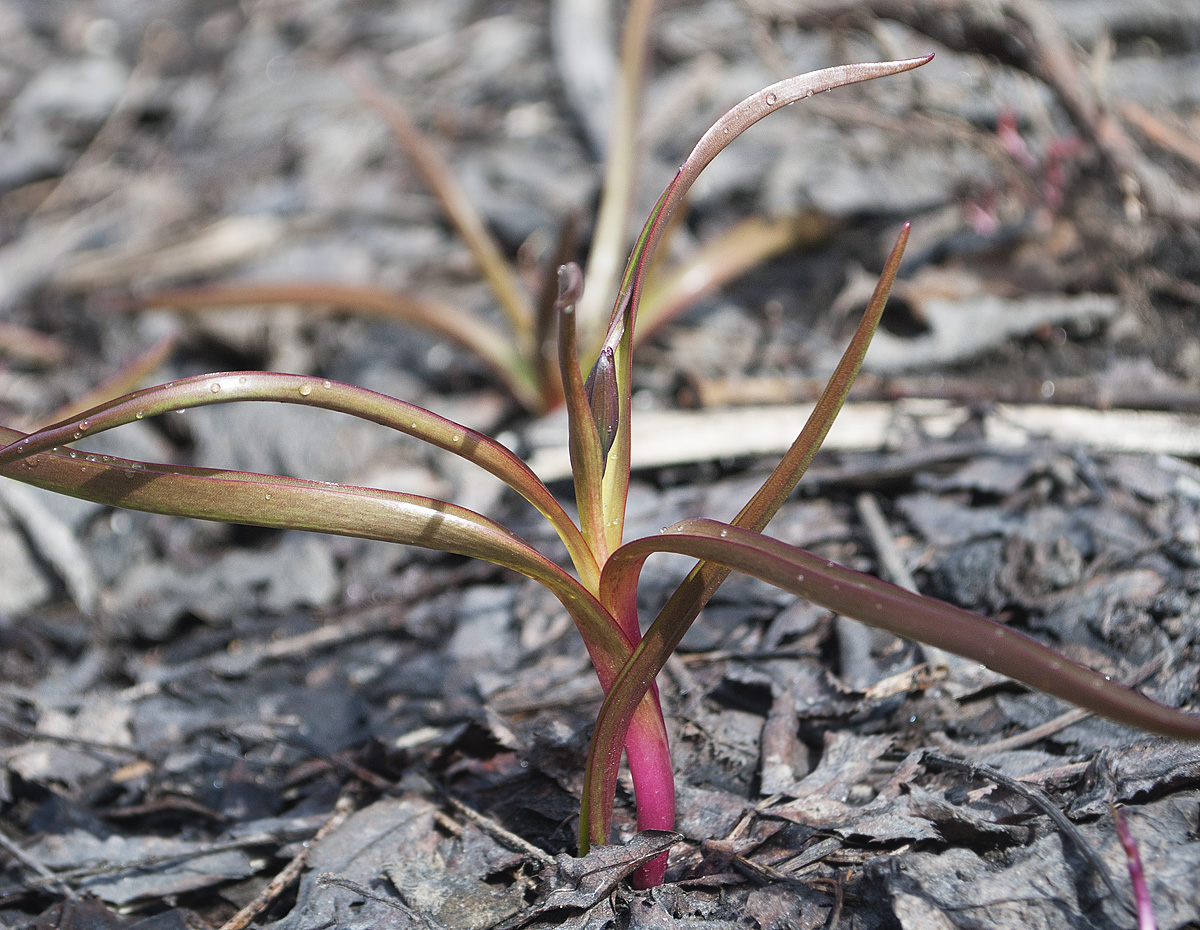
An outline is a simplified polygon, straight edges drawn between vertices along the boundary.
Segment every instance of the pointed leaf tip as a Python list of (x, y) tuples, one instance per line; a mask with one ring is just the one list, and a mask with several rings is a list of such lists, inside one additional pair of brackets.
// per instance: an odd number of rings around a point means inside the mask
[(579, 265), (574, 262), (569, 262), (558, 267), (558, 296), (555, 302), (555, 310), (560, 313), (573, 311), (574, 306), (579, 300), (583, 290), (583, 275)]
[(604, 347), (585, 383), (585, 391), (600, 438), (603, 452), (606, 458), (616, 438), (620, 417), (620, 409), (614, 352), (611, 347)]

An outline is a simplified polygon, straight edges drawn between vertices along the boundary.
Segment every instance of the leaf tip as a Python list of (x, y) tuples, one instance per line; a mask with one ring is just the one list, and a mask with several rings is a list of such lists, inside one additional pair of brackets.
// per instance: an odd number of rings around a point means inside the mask
[(558, 295), (554, 305), (557, 312), (562, 313), (573, 312), (574, 306), (579, 300), (583, 290), (583, 275), (579, 265), (573, 261), (559, 266), (558, 271)]

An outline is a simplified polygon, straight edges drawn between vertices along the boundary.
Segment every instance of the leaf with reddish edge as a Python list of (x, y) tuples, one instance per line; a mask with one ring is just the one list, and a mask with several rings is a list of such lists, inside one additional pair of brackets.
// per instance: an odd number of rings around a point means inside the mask
[[(97, 407), (87, 413), (28, 435), (0, 427), (0, 438), (9, 443), (0, 452), (0, 474), (63, 493), (111, 505), (188, 517), (323, 532), (411, 544), (484, 559), (530, 575), (550, 589), (561, 600), (579, 628), (603, 687), (607, 690), (637, 642), (624, 632), (631, 624), (620, 622), (595, 601), (599, 569), (581, 534), (550, 493), (521, 460), (492, 439), (414, 405), (339, 382), (304, 376), (251, 371), (206, 375), (139, 391)], [(534, 504), (560, 533), (580, 572), (582, 584), (491, 521), (449, 503), (380, 491), (287, 478), (106, 459), (73, 451), (59, 452), (58, 446), (153, 414), (240, 400), (276, 401), (335, 410), (385, 425), (462, 456), (505, 481)], [(647, 802), (646, 825), (665, 828), (673, 824), (673, 801), (652, 801), (674, 796), (669, 747), (657, 693), (643, 700), (627, 741), (631, 769)], [(483, 527), (478, 537), (466, 526), (473, 521)]]
[[(660, 535), (633, 541), (612, 554), (602, 574), (601, 598), (605, 603), (619, 602), (637, 585), (644, 559), (657, 552), (672, 552), (721, 564), (801, 596), (825, 608), (908, 639), (930, 644), (983, 664), (1029, 686), (1126, 725), (1177, 739), (1200, 740), (1200, 716), (1167, 707), (1071, 660), (1024, 634), (978, 615), (844, 567), (758, 533), (710, 520), (687, 520), (670, 527)], [(593, 832), (604, 826), (603, 811), (616, 788), (611, 755), (602, 755), (623, 730), (630, 704), (644, 694), (690, 625), (670, 623), (671, 617), (660, 617), (647, 631), (629, 663), (621, 671), (599, 715), (585, 779), (585, 802)]]
[(735, 138), (758, 121), (781, 107), (838, 87), (908, 71), (927, 63), (933, 55), (920, 58), (891, 62), (837, 66), (782, 80), (743, 100), (720, 118), (700, 139), (657, 202), (632, 249), (602, 348), (613, 350), (619, 413), (616, 436), (606, 464), (604, 487), (604, 512), (611, 550), (621, 542), (628, 487), (630, 460), (630, 422), (632, 333), (645, 276), (659, 240), (671, 216), (704, 168)]
[(351, 385), (314, 377), (266, 372), (246, 371), (203, 375), (135, 392), (74, 417), (40, 430), (0, 450), (0, 464), (132, 422), (136, 419), (193, 407), (251, 400), (281, 402), (339, 411), (392, 428), (471, 461), (512, 487), (542, 513), (561, 537), (586, 588), (596, 591), (600, 569), (584, 538), (556, 499), (521, 459), (493, 439), (418, 406)]
[[(16, 458), (10, 452), (0, 467), (0, 475), (70, 496), (133, 510), (273, 528), (305, 530), (412, 545), (481, 559), (517, 571), (541, 583), (563, 604), (579, 629), (603, 687), (607, 690), (632, 652), (632, 644), (611, 615), (582, 584), (501, 525), (471, 511), (446, 502), (396, 492), (242, 472), (141, 462), (69, 451), (33, 451), (32, 438), (0, 426), (0, 440), (23, 452)], [(653, 809), (652, 797), (672, 790), (669, 744), (656, 696), (642, 700), (629, 731), (629, 758)]]

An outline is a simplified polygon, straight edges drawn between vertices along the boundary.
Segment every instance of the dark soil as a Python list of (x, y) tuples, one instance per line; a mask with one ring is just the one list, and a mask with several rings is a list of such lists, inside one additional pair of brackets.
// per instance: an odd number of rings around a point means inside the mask
[[(1138, 845), (1161, 930), (1200, 927), (1200, 751), (1082, 715), (968, 663), (940, 658), (734, 575), (708, 607), (659, 681), (676, 751), (679, 836), (643, 834), (582, 861), (572, 858), (583, 763), (601, 692), (570, 622), (538, 586), (487, 565), (385, 544), (186, 522), (65, 500), (4, 481), (0, 499), (0, 925), (37, 928), (396, 927), (1099, 928), (1133, 927), (1129, 873), (1112, 817), (1120, 804)], [(644, 103), (641, 217), (704, 128), (737, 99), (785, 75), (848, 61), (938, 55), (924, 70), (804, 102), (756, 126), (708, 170), (671, 245), (680, 258), (747, 215), (808, 211), (815, 235), (669, 324), (639, 355), (636, 404), (647, 416), (789, 402), (808, 399), (837, 355), (902, 220), (914, 222), (909, 257), (847, 422), (884, 410), (885, 424), (862, 441), (836, 437), (771, 527), (780, 538), (873, 573), (893, 550), (923, 591), (1023, 628), (1083, 662), (1175, 706), (1200, 703), (1200, 336), (1200, 7), (1087, 0), (706, 1), (662, 4)], [(296, 309), (129, 314), (131, 295), (215, 281), (340, 281), (435, 297), (501, 320), (467, 250), (341, 68), (356, 61), (428, 131), (509, 253), (537, 280), (568, 216), (592, 217), (599, 191), (604, 101), (571, 89), (587, 53), (614, 39), (581, 25), (585, 3), (341, 0), (0, 2), (0, 423), (28, 427), (98, 386), (164, 339), (173, 340), (152, 381), (226, 368), (266, 368), (339, 378), (418, 403), (535, 453), (562, 442), (561, 423), (522, 415), (476, 361), (411, 328)], [(344, 418), (295, 407), (235, 405), (133, 424), (98, 438), (88, 451), (391, 487), (451, 500), (500, 520), (556, 558), (555, 538), (518, 499), (470, 467)], [(694, 515), (730, 519), (769, 470), (745, 426), (701, 460), (686, 454), (637, 472), (630, 499), (630, 536)], [(642, 592), (649, 617), (687, 567), (666, 559), (649, 563)], [(669, 846), (668, 884), (639, 893), (627, 881), (636, 863)], [(632, 797), (624, 780), (617, 799), (620, 839), (634, 835)]]

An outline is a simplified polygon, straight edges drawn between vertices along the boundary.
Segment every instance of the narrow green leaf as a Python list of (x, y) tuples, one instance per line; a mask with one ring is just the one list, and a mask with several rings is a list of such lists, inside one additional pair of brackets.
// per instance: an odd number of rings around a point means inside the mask
[[(909, 225), (905, 224), (890, 254), (876, 289), (852, 338), (827, 386), (800, 434), (768, 478), (735, 519), (735, 525), (756, 531), (763, 529), (792, 491), (813, 459), (848, 395), (882, 314), (908, 239)], [(701, 562), (689, 572), (661, 610), (652, 627), (676, 632), (672, 650), (712, 595), (728, 576), (730, 569), (724, 565)], [(636, 701), (653, 682), (653, 675), (648, 683), (638, 678), (623, 679), (619, 685), (622, 691), (610, 692), (601, 711), (602, 718), (613, 712), (608, 708), (623, 701)], [(636, 612), (636, 589), (635, 585), (615, 590), (605, 604), (622, 623), (630, 611)], [(597, 758), (610, 758), (624, 743), (623, 731), (606, 729), (595, 731), (603, 742), (595, 751)], [(595, 820), (590, 828), (596, 830), (606, 826), (611, 818), (611, 806), (593, 813)], [(604, 793), (607, 804), (611, 805), (612, 794)], [(660, 657), (664, 663), (668, 654)]]
[(582, 275), (577, 264), (570, 263), (559, 268), (560, 292), (556, 307), (559, 317), (559, 364), (568, 418), (568, 440), (575, 495), (582, 533), (598, 564), (602, 566), (608, 552), (607, 541), (605, 536), (601, 492), (604, 453), (595, 417), (586, 391), (579, 364), (575, 307), (582, 290)]
[[(583, 585), (506, 528), (470, 510), (445, 502), (403, 493), (252, 473), (142, 462), (73, 451), (33, 451), (34, 437), (0, 426), (0, 440), (21, 454), (14, 459), (10, 451), (0, 466), (0, 475), (59, 493), (107, 505), (154, 513), (282, 529), (304, 530), (412, 545), (485, 560), (528, 576), (546, 587), (564, 606), (577, 625), (603, 687), (609, 689), (634, 649), (614, 618)], [(672, 809), (671, 762), (666, 730), (656, 695), (645, 695), (630, 717), (629, 750), (631, 767), (636, 767), (639, 780), (658, 794), (657, 807)], [(655, 810), (655, 798), (647, 797), (649, 810)]]
[(836, 88), (908, 71), (928, 63), (933, 55), (920, 58), (888, 62), (837, 66), (786, 79), (757, 92), (730, 109), (705, 133), (681, 166), (657, 202), (640, 235), (630, 256), (611, 318), (605, 344), (616, 348), (623, 332), (633, 326), (646, 269), (672, 213), (680, 204), (702, 171), (726, 146), (757, 121), (785, 106)]
[(46, 428), (0, 450), (0, 464), (37, 451), (43, 451), (148, 416), (201, 406), (239, 401), (275, 401), (334, 410), (384, 425), (467, 459), (508, 484), (543, 514), (560, 536), (585, 585), (594, 591), (600, 570), (582, 534), (546, 487), (518, 457), (490, 437), (413, 405), (366, 389), (318, 378), (269, 372), (249, 371), (204, 375), (140, 391), (102, 406), (70, 420)]

